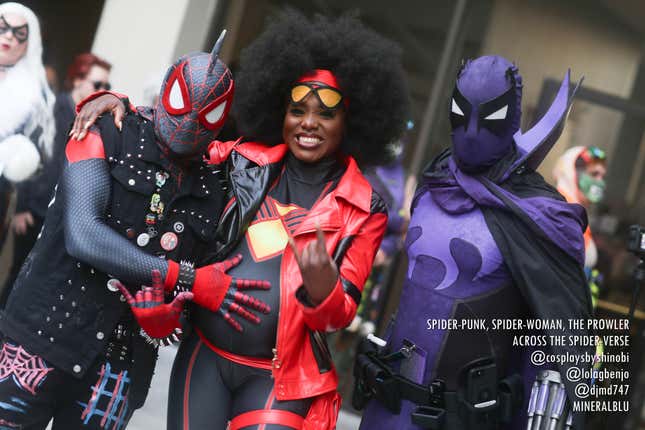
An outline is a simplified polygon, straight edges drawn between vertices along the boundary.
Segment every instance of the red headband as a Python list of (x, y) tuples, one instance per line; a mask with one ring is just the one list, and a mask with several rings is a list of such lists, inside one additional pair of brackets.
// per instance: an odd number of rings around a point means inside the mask
[[(328, 86), (338, 91), (342, 96), (342, 92), (340, 86), (336, 77), (330, 70), (324, 69), (315, 69), (312, 71), (306, 73), (299, 78), (295, 83), (306, 83), (315, 82), (323, 84)], [(347, 97), (343, 96), (343, 103), (346, 109), (348, 108), (349, 101)]]
[(330, 70), (322, 69), (316, 69), (303, 75), (295, 82), (299, 83), (308, 82), (317, 82), (322, 83), (328, 86), (337, 90), (342, 93), (336, 77)]

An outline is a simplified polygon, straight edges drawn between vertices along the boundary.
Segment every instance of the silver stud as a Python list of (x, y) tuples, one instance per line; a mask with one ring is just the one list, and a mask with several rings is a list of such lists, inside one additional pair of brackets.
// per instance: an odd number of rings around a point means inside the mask
[(50, 337), (49, 340), (51, 343), (54, 343), (54, 338), (52, 337)]
[(107, 287), (110, 291), (114, 292), (118, 291), (117, 283), (119, 282), (118, 279), (114, 278), (113, 278), (107, 281)]
[(55, 312), (57, 308), (55, 307), (57, 306), (52, 306), (52, 311), (54, 311)]
[(65, 315), (66, 318), (68, 318), (72, 315), (68, 312), (66, 312)]
[(103, 340), (104, 338), (104, 333), (100, 331), (96, 333), (96, 338), (99, 340)]
[(40, 330), (38, 330), (37, 333), (39, 336), (42, 336), (43, 332)]
[(64, 300), (64, 296), (62, 293), (59, 297), (59, 298), (62, 302)]
[(85, 286), (81, 286), (81, 291), (84, 292), (86, 291), (86, 287)]
[(76, 307), (76, 302), (74, 301), (72, 301), (71, 304), (72, 307)]
[(63, 328), (63, 324), (61, 323), (59, 323), (58, 326), (59, 329), (62, 329)]
[(70, 279), (67, 281), (68, 285), (72, 285), (72, 280)]
[(90, 270), (91, 275), (92, 274), (96, 273), (95, 272), (95, 271), (92, 267)]
[(81, 371), (81, 366), (77, 364), (73, 366), (73, 372), (76, 373), (80, 373)]
[(46, 322), (50, 322), (51, 321), (51, 317), (49, 316), (46, 317)]

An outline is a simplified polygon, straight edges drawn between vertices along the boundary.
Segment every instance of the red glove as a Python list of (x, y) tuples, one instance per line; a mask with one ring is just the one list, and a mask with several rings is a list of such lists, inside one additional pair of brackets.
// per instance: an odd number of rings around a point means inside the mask
[(132, 296), (124, 285), (119, 282), (116, 285), (125, 297), (137, 321), (143, 330), (152, 338), (164, 338), (173, 334), (175, 329), (180, 327), (179, 319), (183, 309), (184, 302), (193, 299), (193, 293), (189, 292), (183, 292), (178, 294), (170, 304), (164, 304), (164, 287), (159, 270), (152, 270), (152, 287), (144, 287), (136, 293), (136, 299)]
[(251, 322), (259, 324), (261, 318), (244, 308), (245, 307), (259, 311), (265, 314), (270, 313), (270, 307), (265, 303), (237, 290), (256, 289), (268, 290), (270, 286), (269, 281), (240, 279), (233, 278), (224, 272), (239, 264), (243, 257), (239, 254), (234, 257), (225, 261), (196, 269), (192, 291), (195, 303), (214, 312), (219, 312), (230, 325), (238, 331), (243, 331), (242, 325), (232, 317), (230, 313), (236, 313)]

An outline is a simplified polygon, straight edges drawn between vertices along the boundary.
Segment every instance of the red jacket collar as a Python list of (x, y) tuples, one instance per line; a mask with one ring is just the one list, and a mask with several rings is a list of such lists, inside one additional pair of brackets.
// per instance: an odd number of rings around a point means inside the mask
[(224, 142), (218, 141), (213, 141), (208, 148), (209, 159), (209, 163), (214, 164), (218, 164), (222, 163), (229, 157), (230, 153), (234, 150), (246, 158), (258, 165), (265, 165), (275, 163), (281, 160), (285, 155), (288, 149), (286, 144), (282, 144), (271, 146), (258, 142), (245, 142), (241, 143), (242, 137), (236, 140)]
[(369, 213), (371, 208), (372, 188), (370, 184), (362, 174), (354, 158), (350, 156), (345, 156), (343, 161), (346, 165), (346, 172), (342, 177), (335, 191), (338, 196), (365, 212)]
[[(209, 163), (218, 164), (225, 161), (233, 150), (258, 165), (265, 165), (282, 161), (288, 150), (287, 144), (282, 144), (271, 146), (258, 142), (241, 142), (242, 137), (237, 140), (225, 142), (215, 141), (209, 146)], [(365, 212), (369, 212), (371, 205), (372, 188), (361, 172), (354, 158), (350, 156), (343, 156), (342, 161), (347, 165), (346, 170), (334, 192), (339, 197)]]

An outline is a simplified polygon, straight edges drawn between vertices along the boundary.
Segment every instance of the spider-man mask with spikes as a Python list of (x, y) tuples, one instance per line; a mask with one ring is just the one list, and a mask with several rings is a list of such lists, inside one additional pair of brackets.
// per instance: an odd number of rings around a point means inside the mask
[(517, 67), (505, 58), (498, 56), (485, 56), (467, 62), (459, 73), (451, 101), (452, 151), (454, 159), (461, 170), (468, 173), (480, 172), (490, 167), (511, 151), (514, 145), (513, 135), (520, 128), (522, 85)]
[(193, 53), (182, 57), (170, 67), (162, 84), (159, 100), (155, 106), (154, 125), (157, 136), (168, 150), (176, 156), (184, 158), (198, 157), (205, 153), (209, 144), (215, 139), (226, 119), (231, 106), (234, 89), (234, 84), (231, 73), (227, 66), (216, 57), (223, 37), (216, 44), (212, 53)]

